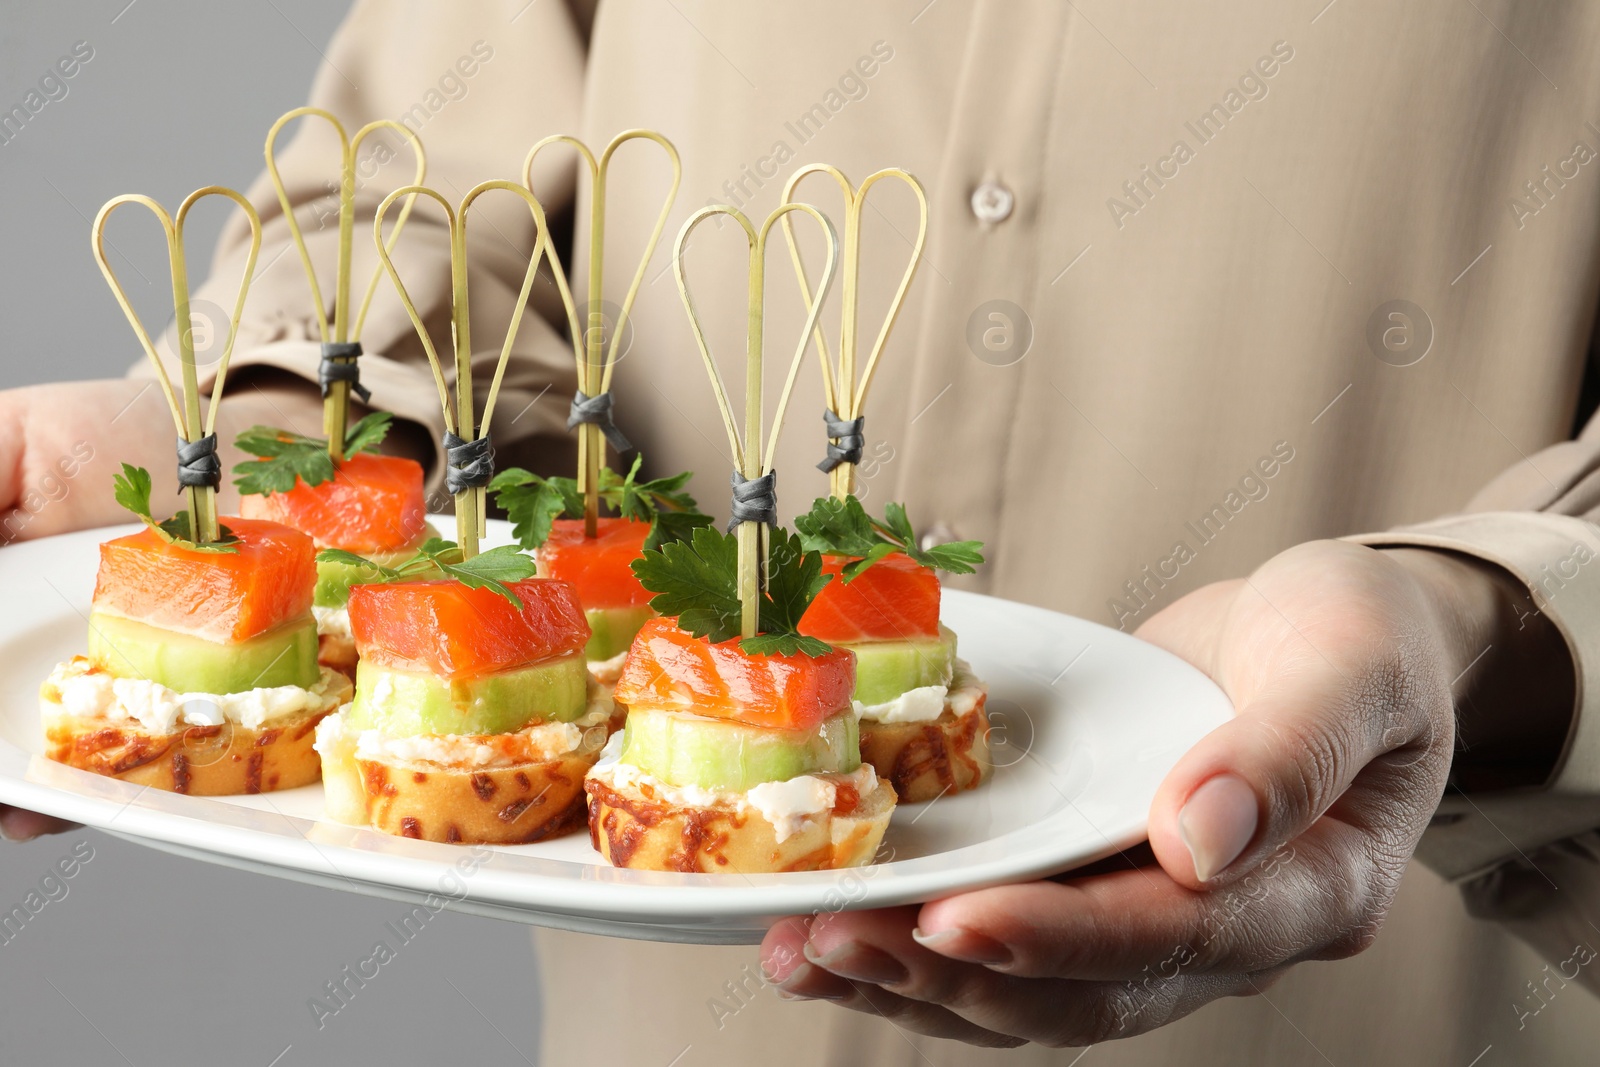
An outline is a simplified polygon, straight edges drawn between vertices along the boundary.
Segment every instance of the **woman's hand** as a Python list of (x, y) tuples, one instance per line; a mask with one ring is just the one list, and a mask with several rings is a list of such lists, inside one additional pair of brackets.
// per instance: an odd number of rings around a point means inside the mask
[[(0, 391), (0, 545), (76, 530), (132, 521), (112, 496), (112, 477), (125, 462), (151, 471), (158, 511), (167, 500), (177, 510), (176, 431), (159, 385), (151, 379), (109, 379), (48, 384)], [(279, 375), (260, 386), (245, 384), (225, 397), (216, 425), (225, 473), (220, 496), (225, 509), (238, 501), (227, 473), (240, 457), (231, 444), (241, 430), (258, 422), (313, 435), (321, 434), (320, 400), (315, 386)]]
[(919, 1031), (981, 1044), (1081, 1045), (1136, 1034), (1176, 1020), (1218, 997), (1256, 994), (1295, 962), (1346, 958), (1369, 946), (1379, 931), (1408, 860), (1444, 789), (1455, 735), (1451, 688), (1495, 640), (1553, 640), (1547, 631), (1505, 639), (1510, 601), (1526, 593), (1498, 569), (1442, 553), (1414, 550), (1378, 551), (1342, 542), (1314, 542), (1283, 552), (1248, 578), (1201, 588), (1150, 619), (1139, 635), (1185, 658), (1216, 680), (1235, 704), (1237, 716), (1198, 743), (1169, 774), (1151, 805), (1149, 828), (1153, 865), (1124, 857), (1060, 879), (980, 890), (924, 905), (785, 920), (770, 931), (762, 948), (767, 969), (789, 995), (830, 999)]

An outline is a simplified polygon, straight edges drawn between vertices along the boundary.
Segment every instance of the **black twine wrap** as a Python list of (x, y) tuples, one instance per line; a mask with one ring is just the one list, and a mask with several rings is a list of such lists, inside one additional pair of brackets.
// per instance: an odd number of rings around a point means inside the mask
[(218, 439), (214, 433), (193, 442), (189, 442), (180, 437), (177, 442), (178, 478), (180, 488), (201, 487), (215, 489), (220, 485), (222, 469), (217, 453)]
[(630, 441), (613, 423), (613, 394), (608, 391), (590, 397), (578, 389), (571, 402), (566, 429), (572, 430), (583, 424), (599, 425), (606, 439), (618, 453), (631, 449)]
[(826, 472), (831, 472), (843, 463), (858, 464), (862, 458), (864, 445), (864, 415), (851, 420), (842, 420), (832, 409), (825, 409), (823, 416), (829, 441), (826, 458), (817, 464), (817, 469)]
[(332, 342), (321, 344), (321, 361), (319, 365), (319, 379), (322, 397), (328, 397), (334, 382), (347, 382), (351, 391), (365, 403), (370, 402), (371, 392), (360, 381), (359, 367), (356, 361), (363, 353), (360, 342)]
[(735, 469), (731, 476), (732, 498), (729, 523), (726, 531), (732, 534), (744, 521), (773, 525), (777, 524), (776, 472), (772, 471), (758, 478), (748, 479)]
[(443, 436), (443, 446), (446, 457), (446, 487), (450, 494), (457, 495), (468, 490), (486, 487), (493, 478), (495, 453), (488, 437), (482, 437), (472, 441), (466, 441), (447, 430)]

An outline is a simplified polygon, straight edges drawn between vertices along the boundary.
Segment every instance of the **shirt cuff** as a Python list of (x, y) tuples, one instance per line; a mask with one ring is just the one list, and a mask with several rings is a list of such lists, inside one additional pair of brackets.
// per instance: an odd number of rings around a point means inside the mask
[(1535, 605), (1565, 639), (1576, 670), (1575, 703), (1571, 729), (1551, 782), (1545, 788), (1446, 796), (1416, 852), (1419, 859), (1446, 878), (1470, 877), (1536, 848), (1600, 826), (1600, 554), (1600, 529), (1581, 519), (1543, 512), (1487, 512), (1463, 515), (1347, 539), (1374, 547), (1425, 547), (1457, 552), (1497, 565), (1528, 587)]

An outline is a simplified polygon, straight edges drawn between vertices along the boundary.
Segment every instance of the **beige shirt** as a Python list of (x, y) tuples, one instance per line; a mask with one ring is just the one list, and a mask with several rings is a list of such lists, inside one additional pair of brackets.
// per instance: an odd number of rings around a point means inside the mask
[[(970, 587), (1130, 629), (1199, 584), (1244, 573), (1301, 540), (1377, 532), (1370, 541), (1433, 544), (1495, 560), (1525, 580), (1570, 643), (1581, 683), (1572, 739), (1549, 788), (1451, 801), (1413, 869), (1378, 947), (1352, 962), (1303, 965), (1263, 998), (1219, 1003), (1152, 1035), (1094, 1050), (1090, 1063), (1507, 1063), (1588, 1062), (1577, 1039), (1600, 1024), (1600, 1008), (1497, 926), (1471, 921), (1441, 877), (1471, 877), (1474, 908), (1511, 923), (1559, 964), (1575, 941), (1600, 946), (1594, 828), (1600, 824), (1600, 555), (1600, 429), (1569, 441), (1592, 328), (1600, 244), (1600, 7), (1496, 2), (1067, 4), (1038, 0), (751, 5), (722, 1), (608, 2), (586, 15), (549, 0), (435, 4), (357, 3), (311, 93), (350, 124), (397, 118), (427, 141), (431, 184), (453, 199), (484, 178), (518, 178), (526, 149), (546, 134), (572, 131), (596, 146), (630, 126), (662, 130), (683, 153), (683, 187), (633, 313), (634, 340), (616, 375), (619, 421), (658, 472), (695, 468), (701, 501), (723, 512), (728, 456), (669, 267), (670, 238), (695, 208), (724, 200), (763, 217), (795, 166), (830, 161), (857, 181), (880, 166), (905, 166), (928, 187), (929, 243), (869, 404), (862, 489), (869, 501), (906, 500), (918, 525), (989, 542), (991, 560)], [(714, 1003), (755, 959), (749, 950), (667, 948), (543, 933), (548, 1062), (657, 1063), (1069, 1063), (1077, 1053), (969, 1051), (824, 1006), (783, 1004), (760, 989), (718, 1026)], [(503, 457), (564, 469), (571, 454), (564, 423), (575, 376), (548, 281), (516, 347), (494, 432)], [(236, 362), (313, 374), (316, 333), (306, 288), (270, 187), (256, 184), (267, 236)], [(485, 385), (532, 240), (526, 209), (506, 196), (473, 235), (473, 335)], [(432, 384), (410, 324), (385, 283), (366, 327), (363, 372), (378, 404), (441, 432)], [(609, 190), (607, 300), (620, 299), (666, 185), (665, 164), (637, 145), (620, 153)], [(886, 185), (864, 213), (862, 337), (871, 339), (909, 254), (916, 217), (904, 192)], [(729, 366), (741, 346), (744, 254), (736, 233), (706, 225), (689, 249), (694, 290)], [(823, 491), (820, 383), (806, 373), (779, 454), (781, 509), (792, 514)], [(320, 132), (297, 139), (282, 160), (318, 263), (332, 263), (331, 144)], [(422, 208), (395, 260), (441, 340), (448, 307), (445, 232)], [(793, 351), (801, 311), (784, 252), (769, 269), (769, 352)], [(551, 216), (586, 218), (588, 192), (554, 151), (534, 175)], [(246, 231), (226, 232), (206, 298), (228, 305)], [(364, 210), (408, 177), (403, 157), (362, 185)], [(801, 192), (837, 215), (838, 194), (817, 179)], [(586, 275), (582, 221), (569, 275)], [(358, 279), (374, 264), (365, 238), (357, 242)]]

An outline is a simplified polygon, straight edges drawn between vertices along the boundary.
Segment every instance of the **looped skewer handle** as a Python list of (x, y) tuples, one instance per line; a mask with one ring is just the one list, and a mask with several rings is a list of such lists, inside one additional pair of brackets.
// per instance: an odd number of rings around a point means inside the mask
[[(793, 199), (794, 190), (807, 175), (822, 173), (832, 177), (840, 188), (846, 205), (841, 277), (842, 304), (837, 364), (832, 363), (822, 327), (817, 327), (815, 333), (829, 414), (839, 423), (854, 423), (864, 417), (867, 395), (885, 345), (896, 322), (925, 247), (928, 224), (928, 206), (925, 190), (915, 177), (901, 168), (886, 168), (869, 175), (857, 189), (839, 168), (826, 164), (811, 164), (794, 171), (782, 189), (785, 204)], [(880, 180), (899, 180), (911, 188), (919, 207), (919, 225), (911, 256), (867, 360), (858, 377), (858, 333), (861, 218), (868, 193)], [(841, 458), (845, 448), (829, 447), (830, 492), (841, 499), (853, 493), (856, 459)], [(803, 297), (811, 300), (811, 287), (792, 228), (787, 217), (783, 225)]]
[[(223, 394), (226, 376), (261, 244), (261, 224), (257, 211), (242, 194), (222, 186), (207, 186), (187, 196), (174, 218), (155, 199), (137, 194), (120, 195), (104, 204), (92, 226), (92, 247), (96, 262), (149, 360), (170, 409), (178, 436), (185, 445), (196, 445), (214, 434), (219, 399)], [(221, 196), (233, 201), (244, 213), (251, 227), (251, 242), (224, 345), (211, 386), (209, 405), (202, 419), (184, 239), (185, 223), (194, 204), (209, 196)], [(142, 206), (155, 215), (163, 230), (168, 250), (181, 375), (181, 395), (176, 391), (162, 359), (109, 262), (105, 249), (105, 230), (112, 213), (127, 203)], [(216, 542), (220, 537), (214, 486), (186, 483), (192, 534), (198, 543)]]
[[(608, 392), (625, 327), (650, 262), (659, 243), (681, 182), (682, 170), (679, 154), (670, 140), (651, 130), (633, 129), (617, 134), (597, 158), (584, 142), (566, 134), (546, 137), (531, 148), (523, 164), (523, 185), (534, 194), (533, 167), (537, 156), (546, 147), (559, 143), (572, 147), (586, 166), (591, 181), (589, 258), (585, 322), (580, 329), (577, 310), (565, 282), (559, 259), (553, 247), (549, 251), (567, 313), (576, 366), (579, 391), (592, 400)], [(623, 144), (633, 140), (650, 140), (663, 148), (672, 167), (672, 181), (619, 310), (608, 344), (605, 339), (603, 287), (608, 175), (614, 155)], [(578, 484), (585, 497), (586, 534), (591, 538), (597, 535), (599, 469), (604, 451), (603, 439), (607, 437), (601, 424), (585, 423), (578, 427)]]
[[(390, 193), (378, 207), (374, 220), (374, 239), (380, 261), (392, 281), (423, 346), (437, 389), (448, 438), (457, 438), (455, 449), (489, 437), (489, 429), (503, 379), (543, 256), (552, 248), (543, 207), (527, 189), (509, 181), (495, 180), (480, 183), (467, 192), (456, 210), (439, 192), (421, 185), (405, 186)], [(537, 234), (523, 283), (510, 320), (480, 420), (475, 417), (468, 286), (467, 223), (470, 209), (482, 194), (499, 190), (509, 191), (528, 203)], [(443, 364), (422, 317), (398, 273), (383, 237), (383, 223), (389, 209), (400, 197), (429, 197), (443, 208), (450, 237), (452, 293), (451, 314), (455, 395), (453, 401)], [(486, 523), (486, 478), (482, 477), (482, 464), (492, 462), (492, 449), (483, 446), (459, 452), (477, 466), (456, 494), (457, 541), (465, 558), (476, 556)]]
[[(727, 432), (734, 468), (744, 483), (757, 482), (772, 472), (772, 463), (786, 409), (807, 347), (816, 329), (824, 298), (833, 278), (837, 262), (837, 239), (831, 223), (820, 211), (808, 204), (787, 203), (772, 211), (758, 232), (743, 213), (728, 206), (709, 206), (696, 211), (679, 231), (674, 252), (674, 270), (681, 297)], [(692, 299), (684, 268), (685, 245), (692, 232), (705, 219), (718, 214), (732, 218), (744, 230), (749, 248), (744, 429), (741, 433), (721, 375), (714, 360)], [(768, 239), (773, 225), (797, 210), (811, 216), (822, 226), (827, 246), (827, 262), (815, 296), (806, 294), (807, 316), (776, 405), (769, 437), (762, 448), (763, 415), (764, 267)], [(739, 576), (743, 638), (756, 636), (759, 619), (759, 595), (763, 578), (766, 540), (764, 524), (747, 520), (738, 526)]]
[[(416, 162), (413, 184), (420, 185), (425, 179), (427, 164), (423, 143), (415, 132), (394, 120), (378, 120), (362, 126), (352, 138), (335, 115), (321, 108), (301, 107), (284, 114), (270, 128), (265, 145), (266, 166), (309, 283), (325, 355), (330, 345), (354, 344), (358, 355), (361, 332), (382, 272), (381, 265), (374, 268), (353, 321), (350, 310), (356, 171), (360, 150), (367, 137), (383, 129), (393, 130), (411, 145)], [(318, 118), (331, 125), (340, 142), (340, 159), (338, 195), (339, 240), (337, 257), (334, 320), (330, 327), (317, 274), (276, 161), (276, 141), (286, 124), (301, 117)], [(324, 408), (324, 431), (329, 440), (329, 451), (335, 460), (342, 460), (351, 392), (362, 393), (348, 377), (329, 381)], [(391, 250), (408, 220), (416, 200), (409, 196), (387, 241)]]

